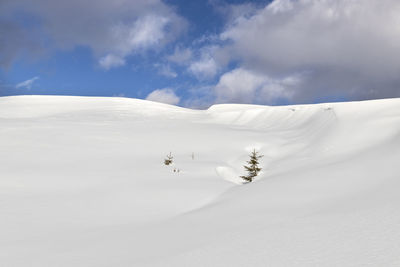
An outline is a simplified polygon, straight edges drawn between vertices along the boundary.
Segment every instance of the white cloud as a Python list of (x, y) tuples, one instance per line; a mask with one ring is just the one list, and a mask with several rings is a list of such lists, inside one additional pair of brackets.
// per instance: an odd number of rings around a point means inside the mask
[(214, 0), (209, 0), (210, 4), (215, 8), (213, 9), (222, 15), (227, 22), (233, 23), (237, 18), (243, 17), (247, 17), (250, 16), (256, 12), (260, 5), (263, 5), (260, 3), (255, 2), (257, 1), (251, 2), (246, 2), (238, 4), (229, 4), (224, 1)]
[(278, 79), (274, 79), (263, 74), (257, 73), (242, 68), (238, 68), (222, 75), (218, 83), (214, 89), (217, 103), (260, 103), (258, 104), (273, 103), (280, 99), (288, 100), (292, 98), (295, 89), (302, 81), (302, 75), (295, 75)]
[(220, 73), (229, 62), (230, 58), (229, 53), (218, 44), (209, 44), (199, 48), (196, 52), (196, 56), (190, 63), (188, 67), (188, 72), (193, 75), (200, 80), (205, 80), (214, 78), (218, 74)]
[(240, 61), (243, 68), (274, 76), (290, 76), (294, 73), (307, 71), (310, 77), (296, 92), (296, 101), (308, 101), (329, 95), (360, 99), (391, 96), (400, 96), (400, 59), (397, 55), (400, 50), (400, 2), (396, 0), (295, 0), (275, 0), (251, 17), (242, 16), (233, 21), (221, 35), (221, 39), (230, 43), (224, 47), (230, 54), (232, 59)]
[(30, 79), (17, 84), (15, 87), (18, 88), (25, 88), (29, 90), (30, 90), (36, 80), (37, 80), (40, 78), (37, 76)]
[(159, 44), (165, 38), (165, 34), (164, 29), (169, 22), (169, 20), (167, 17), (152, 15), (147, 15), (139, 18), (131, 24), (125, 23), (121, 23), (114, 25), (111, 29), (111, 36), (114, 41), (114, 45), (113, 49), (117, 52), (122, 55), (128, 55), (135, 51), (150, 48)]
[(166, 17), (152, 15), (148, 15), (137, 19), (133, 24), (125, 24), (119, 23), (111, 28), (111, 36), (114, 41), (113, 50), (115, 54), (108, 54), (99, 59), (99, 65), (106, 70), (117, 67), (124, 66), (126, 63), (125, 57), (126, 57), (136, 52), (140, 52), (158, 45), (165, 39), (165, 35), (164, 28), (169, 24), (169, 19)]
[(164, 103), (172, 105), (176, 105), (180, 102), (180, 98), (176, 95), (172, 89), (168, 88), (163, 88), (165, 89), (159, 89), (155, 90), (149, 94), (146, 98), (146, 100), (147, 100)]
[(122, 58), (118, 56), (111, 54), (109, 54), (105, 56), (101, 58), (100, 57), (99, 64), (103, 69), (108, 70), (115, 67), (119, 67), (125, 65), (125, 60)]
[(201, 48), (198, 55), (197, 59), (191, 62), (188, 68), (189, 73), (193, 74), (196, 78), (201, 80), (208, 79), (215, 77), (220, 70), (224, 64), (219, 56), (219, 51), (220, 47), (216, 45), (208, 45)]
[(156, 45), (160, 43), (163, 38), (164, 40), (165, 34), (164, 29), (169, 22), (170, 22), (169, 18), (161, 16), (154, 15), (150, 15), (139, 19), (135, 23), (133, 28), (129, 30), (129, 39), (128, 43), (134, 48), (145, 48)]
[(168, 56), (167, 59), (168, 61), (181, 65), (187, 65), (192, 57), (192, 53), (191, 49), (187, 48), (184, 48), (176, 47), (173, 54)]
[(199, 79), (211, 78), (215, 76), (217, 74), (218, 66), (215, 60), (210, 56), (206, 56), (197, 61), (191, 63), (189, 67), (189, 71)]
[(175, 78), (179, 75), (168, 65), (156, 65), (158, 66), (155, 66), (159, 68), (158, 72), (159, 74), (169, 78)]

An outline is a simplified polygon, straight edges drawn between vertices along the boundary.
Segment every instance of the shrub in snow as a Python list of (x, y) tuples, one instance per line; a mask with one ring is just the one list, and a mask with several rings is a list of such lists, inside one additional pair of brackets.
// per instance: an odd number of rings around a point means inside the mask
[(172, 164), (173, 160), (173, 156), (171, 155), (171, 151), (168, 156), (167, 154), (166, 160), (165, 158), (164, 163), (165, 165), (169, 165)]
[(254, 149), (250, 155), (250, 160), (246, 162), (248, 163), (247, 167), (246, 164), (244, 167), (248, 174), (244, 176), (239, 176), (247, 182), (252, 182), (254, 177), (256, 177), (259, 173), (261, 170), (261, 168), (257, 165), (259, 165), (259, 161), (258, 160), (263, 157), (263, 155), (259, 155), (257, 151)]

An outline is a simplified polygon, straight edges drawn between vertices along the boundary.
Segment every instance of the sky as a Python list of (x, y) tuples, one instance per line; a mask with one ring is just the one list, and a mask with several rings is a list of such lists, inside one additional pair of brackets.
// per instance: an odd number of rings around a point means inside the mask
[(217, 103), (239, 103), (275, 105), (359, 100), (400, 97), (400, 1), (396, 0), (221, 0), (188, 1), (182, 0), (68, 0), (0, 0), (0, 96), (35, 94), (42, 95), (116, 96), (138, 98), (194, 108), (205, 108)]

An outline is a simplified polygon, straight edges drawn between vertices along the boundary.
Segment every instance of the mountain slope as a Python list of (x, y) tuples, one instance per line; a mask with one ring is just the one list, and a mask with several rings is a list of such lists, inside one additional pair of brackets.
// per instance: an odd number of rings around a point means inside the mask
[[(6, 266), (364, 266), (400, 266), (400, 197), (398, 193), (400, 186), (400, 99), (309, 105), (271, 107), (250, 105), (216, 105), (205, 111), (196, 111), (137, 99), (39, 96), (0, 97), (0, 154), (2, 161), (0, 168), (0, 262)], [(262, 161), (263, 172), (254, 183), (242, 185), (238, 176), (243, 174), (243, 166), (253, 148), (265, 155)], [(175, 158), (174, 166), (163, 166), (163, 159), (171, 151)]]

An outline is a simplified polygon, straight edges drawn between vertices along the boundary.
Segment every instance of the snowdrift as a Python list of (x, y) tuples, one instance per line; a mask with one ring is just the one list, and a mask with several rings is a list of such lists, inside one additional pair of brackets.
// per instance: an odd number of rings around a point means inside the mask
[[(205, 111), (192, 110), (137, 99), (45, 96), (0, 97), (0, 156), (0, 266), (288, 266), (400, 266), (400, 99), (276, 107), (249, 105), (216, 105)], [(254, 148), (264, 155), (261, 162), (262, 172), (253, 183), (242, 185), (239, 176), (244, 174), (242, 166)], [(174, 165), (163, 166), (163, 160), (170, 151), (174, 157)]]

